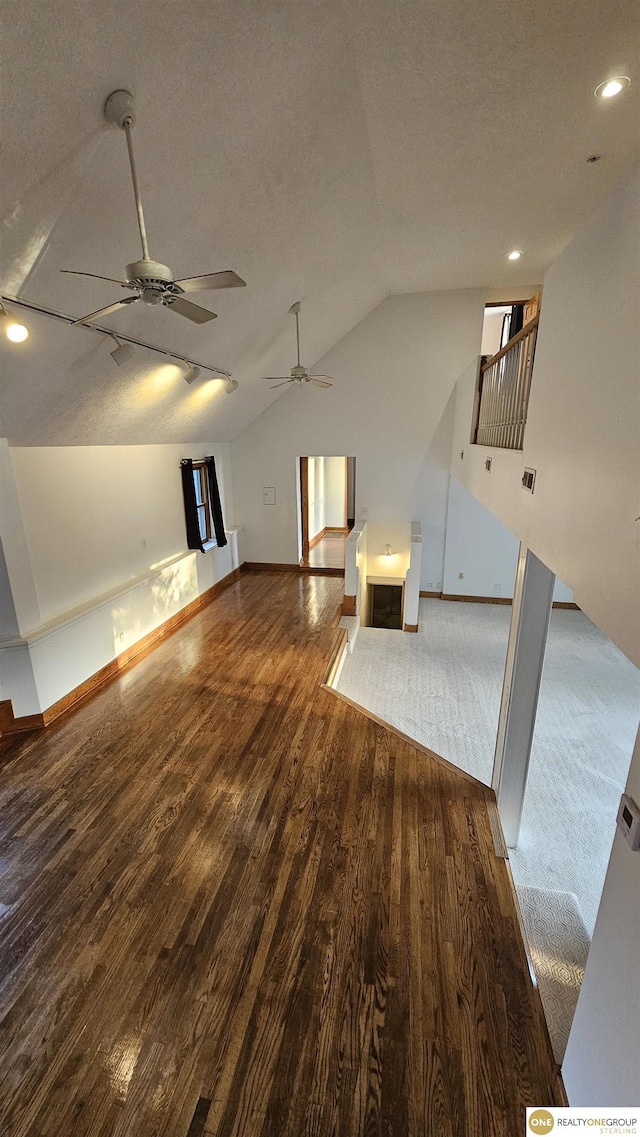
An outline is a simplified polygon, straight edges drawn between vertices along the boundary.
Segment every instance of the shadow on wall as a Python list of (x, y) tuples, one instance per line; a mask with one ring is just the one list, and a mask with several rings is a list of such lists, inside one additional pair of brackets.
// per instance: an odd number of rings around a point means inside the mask
[(178, 562), (166, 567), (152, 583), (150, 593), (139, 608), (140, 599), (138, 590), (129, 599), (112, 610), (114, 655), (120, 654), (199, 596), (197, 576), (196, 555), (195, 551), (192, 556), (185, 557)]

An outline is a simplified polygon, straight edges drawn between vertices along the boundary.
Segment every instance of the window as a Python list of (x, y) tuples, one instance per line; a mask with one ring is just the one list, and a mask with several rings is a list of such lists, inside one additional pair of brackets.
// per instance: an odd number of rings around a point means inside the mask
[(201, 542), (205, 543), (212, 540), (212, 528), (211, 511), (209, 498), (208, 475), (205, 461), (193, 462), (193, 479), (195, 492), (198, 526)]
[(214, 456), (210, 456), (203, 459), (184, 458), (180, 461), (185, 515), (187, 547), (205, 552), (214, 543), (220, 548), (227, 544)]

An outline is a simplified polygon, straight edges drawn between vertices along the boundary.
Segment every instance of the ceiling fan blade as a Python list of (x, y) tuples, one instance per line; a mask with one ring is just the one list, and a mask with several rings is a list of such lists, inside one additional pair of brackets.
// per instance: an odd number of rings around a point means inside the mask
[(217, 314), (195, 304), (180, 297), (176, 297), (164, 302), (165, 306), (190, 320), (195, 323), (201, 324), (217, 318)]
[(246, 286), (246, 282), (239, 277), (233, 270), (226, 270), (216, 273), (195, 277), (176, 280), (175, 284), (187, 293), (204, 290), (226, 289)]
[(321, 387), (325, 388), (329, 388), (333, 386), (332, 382), (325, 381), (317, 376), (309, 376), (309, 382)]
[(124, 287), (130, 287), (126, 282), (118, 280), (114, 278), (110, 278), (96, 274), (88, 273), (75, 270), (60, 270), (62, 273), (87, 277), (103, 280), (118, 284)]
[(127, 297), (123, 299), (72, 322), (72, 326), (83, 324), (94, 320), (99, 317), (104, 317), (116, 311), (120, 308), (139, 301), (140, 297), (136, 295)]
[(285, 379), (273, 385), (268, 389), (275, 389), (280, 386), (295, 382), (295, 379)]

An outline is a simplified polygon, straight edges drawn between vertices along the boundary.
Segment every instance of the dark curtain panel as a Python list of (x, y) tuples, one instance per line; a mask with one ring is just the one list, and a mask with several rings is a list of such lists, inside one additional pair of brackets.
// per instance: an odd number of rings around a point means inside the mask
[(225, 546), (227, 543), (217, 478), (215, 466), (215, 458), (212, 456), (205, 459), (207, 468), (209, 487), (209, 493), (211, 513), (217, 545), (221, 547)]
[(181, 464), (181, 469), (187, 540), (187, 548), (196, 549), (202, 552), (204, 551), (199, 529), (197, 511), (195, 489), (193, 475), (193, 459), (182, 459)]

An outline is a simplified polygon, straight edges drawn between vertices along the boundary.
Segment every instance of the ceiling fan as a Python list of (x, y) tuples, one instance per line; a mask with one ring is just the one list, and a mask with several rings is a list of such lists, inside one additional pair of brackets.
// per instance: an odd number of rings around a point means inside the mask
[(184, 293), (245, 286), (245, 282), (232, 269), (207, 275), (175, 280), (171, 271), (167, 266), (153, 260), (149, 256), (145, 224), (133, 152), (131, 129), (135, 122), (135, 107), (133, 97), (128, 91), (118, 90), (109, 95), (104, 107), (104, 115), (109, 123), (125, 132), (127, 143), (143, 258), (126, 266), (124, 281), (95, 274), (66, 269), (61, 272), (109, 281), (136, 292), (73, 322), (75, 324), (84, 324), (97, 318), (107, 316), (121, 308), (139, 301), (149, 305), (162, 305), (199, 325), (215, 318), (217, 314), (183, 298)]
[(299, 301), (290, 306), (289, 312), (295, 316), (296, 326), (297, 356), (297, 364), (290, 369), (288, 377), (281, 376), (263, 377), (266, 381), (272, 381), (271, 390), (286, 384), (293, 383), (300, 385), (307, 383), (311, 383), (324, 388), (333, 387), (333, 382), (329, 381), (331, 377), (324, 375), (309, 375), (308, 370), (301, 365), (300, 358), (299, 313), (301, 309), (301, 305)]

